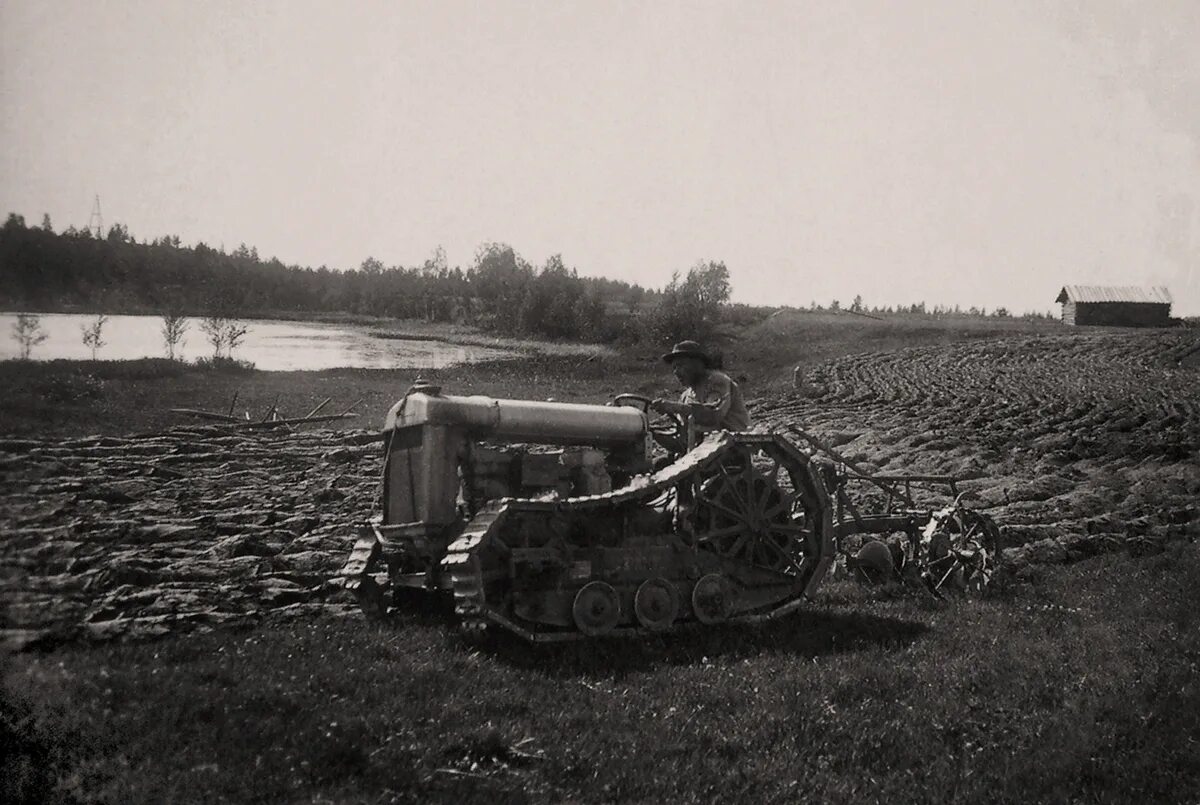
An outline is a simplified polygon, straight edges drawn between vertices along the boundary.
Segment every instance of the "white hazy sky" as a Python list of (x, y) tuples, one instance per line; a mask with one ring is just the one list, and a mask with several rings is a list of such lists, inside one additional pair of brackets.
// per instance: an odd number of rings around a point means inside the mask
[(35, 224), (48, 211), (57, 227), (86, 224), (97, 192), (107, 221), (123, 221), (140, 239), (169, 233), (231, 249), (243, 241), (286, 262), (346, 268), (373, 254), (388, 264), (418, 264), (442, 244), (452, 263), (468, 264), (482, 241), (504, 240), (537, 264), (558, 251), (581, 272), (658, 285), (702, 257), (727, 261), (739, 301), (790, 305), (863, 295), (868, 303), (928, 302), (1047, 310), (1062, 283), (1169, 284), (1181, 313), (1200, 313), (1200, 2), (1193, 0), (974, 1), (733, 3), (77, 2), (3, 0), (0, 4), (0, 212), (18, 211)]

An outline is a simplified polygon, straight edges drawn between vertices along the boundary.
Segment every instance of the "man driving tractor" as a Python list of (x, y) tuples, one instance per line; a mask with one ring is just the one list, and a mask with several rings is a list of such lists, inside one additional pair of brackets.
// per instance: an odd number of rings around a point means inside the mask
[(743, 431), (750, 429), (750, 420), (740, 388), (728, 375), (714, 367), (712, 358), (694, 341), (687, 340), (675, 344), (672, 350), (662, 356), (684, 388), (679, 402), (656, 399), (651, 406), (652, 410), (662, 413), (691, 416), (698, 431), (722, 430)]

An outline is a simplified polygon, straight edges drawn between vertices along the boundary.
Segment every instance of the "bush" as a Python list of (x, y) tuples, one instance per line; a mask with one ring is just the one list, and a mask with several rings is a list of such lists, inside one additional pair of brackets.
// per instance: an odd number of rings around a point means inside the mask
[(20, 313), (12, 328), (12, 335), (19, 345), (21, 360), (28, 360), (33, 347), (42, 343), (47, 340), (48, 336), (41, 327), (40, 318), (37, 314)]
[(678, 271), (674, 273), (659, 302), (650, 313), (644, 326), (645, 336), (655, 343), (668, 343), (690, 338), (705, 343), (713, 340), (731, 292), (728, 269), (723, 262), (701, 261), (690, 269), (685, 279), (681, 280)]
[(255, 370), (255, 364), (249, 361), (221, 356), (205, 357), (197, 359), (196, 364), (197, 368), (213, 371), (238, 372), (249, 372)]

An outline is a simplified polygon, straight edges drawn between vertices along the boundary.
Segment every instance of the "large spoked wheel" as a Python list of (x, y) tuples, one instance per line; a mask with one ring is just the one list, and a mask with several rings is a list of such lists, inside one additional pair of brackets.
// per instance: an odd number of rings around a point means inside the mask
[(699, 486), (695, 500), (695, 536), (698, 546), (724, 558), (788, 574), (799, 573), (805, 560), (809, 535), (799, 494), (790, 484), (779, 457), (769, 452), (758, 452), (744, 446), (719, 464)]

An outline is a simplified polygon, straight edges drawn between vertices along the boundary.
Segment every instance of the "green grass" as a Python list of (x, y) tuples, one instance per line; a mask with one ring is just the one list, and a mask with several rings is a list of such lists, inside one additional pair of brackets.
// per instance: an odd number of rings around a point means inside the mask
[(378, 428), (387, 410), (419, 376), (443, 383), (448, 393), (602, 402), (620, 390), (658, 388), (665, 393), (669, 379), (661, 367), (620, 356), (576, 356), (533, 354), (518, 359), (433, 370), (392, 370), (338, 369), (319, 371), (269, 372), (222, 367), (212, 368), (157, 359), (118, 362), (57, 360), (45, 362), (0, 361), (0, 434), (49, 436), (99, 433), (124, 434), (157, 430), (195, 421), (169, 411), (173, 408), (191, 408), (227, 412), (236, 392), (235, 414), (260, 418), (275, 403), (287, 415), (302, 416), (327, 397), (333, 398), (326, 412), (336, 413), (361, 400), (356, 410), (363, 415), (349, 425)]
[[(760, 628), (695, 632), (647, 642), (606, 641), (540, 649), (502, 638), (480, 650), (462, 644), (438, 617), (409, 614), (378, 625), (354, 619), (328, 619), (134, 645), (63, 649), (8, 661), (5, 723), (24, 718), (5, 781), (26, 780), (25, 792), (117, 802), (442, 801), (1064, 802), (1195, 801), (1200, 794), (1200, 622), (1194, 595), (1200, 584), (1200, 550), (1186, 546), (1152, 558), (1096, 558), (988, 600), (939, 603), (907, 593), (834, 585), (810, 612)], [(11, 773), (27, 757), (26, 777)]]

